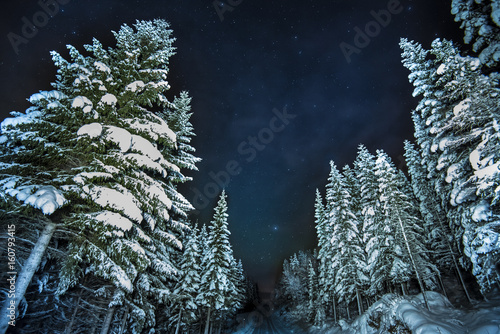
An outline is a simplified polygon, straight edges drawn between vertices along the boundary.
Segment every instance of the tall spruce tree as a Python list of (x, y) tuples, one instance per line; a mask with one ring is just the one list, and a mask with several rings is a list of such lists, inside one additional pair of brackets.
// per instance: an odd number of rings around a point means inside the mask
[(478, 53), (478, 56), (482, 63), (490, 67), (497, 67), (500, 60), (500, 4), (494, 0), (452, 0), (451, 13), (455, 15), (455, 21), (460, 22), (465, 34), (464, 41), (467, 44), (472, 44), (473, 51)]
[(209, 249), (206, 255), (205, 263), (206, 267), (201, 278), (200, 289), (200, 293), (197, 298), (202, 305), (207, 309), (207, 316), (205, 326), (205, 334), (209, 334), (210, 322), (213, 313), (223, 311), (227, 309), (227, 299), (230, 294), (233, 287), (229, 279), (231, 270), (232, 256), (231, 246), (229, 242), (229, 237), (230, 233), (228, 229), (227, 215), (227, 204), (225, 191), (223, 191), (217, 204), (212, 222), (211, 221), (208, 245)]
[(427, 71), (431, 80), (415, 80), (416, 92), (425, 92), (414, 116), (416, 123), (416, 138), (422, 149), (422, 156), (435, 190), (440, 197), (447, 214), (447, 218), (456, 240), (462, 240), (467, 261), (464, 265), (472, 264), (472, 270), (483, 292), (487, 293), (496, 283), (498, 279), (493, 268), (500, 260), (497, 246), (490, 242), (492, 235), (498, 235), (494, 228), (496, 221), (499, 177), (497, 166), (500, 160), (498, 149), (498, 74), (494, 72), (488, 75), (482, 73), (479, 59), (472, 57), (463, 57), (451, 42), (437, 39), (433, 42), (431, 52), (434, 58), (416, 60), (407, 50), (421, 50), (421, 46), (403, 41), (403, 61), (410, 70), (410, 78), (421, 76), (423, 63), (428, 64)]
[[(157, 305), (166, 303), (172, 279), (177, 271), (171, 260), (171, 254), (182, 247), (180, 235), (189, 228), (177, 218), (193, 207), (187, 202), (178, 211), (172, 208), (174, 199), (182, 197), (175, 188), (180, 167), (168, 160), (173, 150), (178, 150), (176, 134), (169, 128), (168, 121), (161, 113), (154, 113), (151, 109), (169, 110), (175, 107), (164, 95), (170, 87), (167, 81), (169, 57), (174, 54), (172, 32), (165, 20), (139, 21), (132, 28), (124, 24), (119, 31), (114, 33), (117, 43), (115, 48), (106, 49), (96, 40), (84, 47), (90, 54), (84, 57), (76, 48), (69, 46), (70, 61), (55, 52), (51, 53), (58, 72), (53, 91), (36, 93), (29, 99), (33, 106), (24, 113), (16, 113), (2, 123), (2, 150), (0, 159), (7, 164), (2, 164), (1, 198), (12, 197), (20, 203), (40, 210), (48, 219), (32, 221), (32, 227), (43, 231), (17, 283), (27, 286), (45, 251), (56, 229), (63, 235), (67, 254), (61, 268), (58, 292), (61, 296), (78, 285), (85, 275), (95, 275), (110, 283), (102, 289), (109, 300), (101, 332), (107, 332), (114, 319), (114, 313), (121, 305), (130, 308), (130, 327), (135, 332), (154, 327)], [(19, 286), (21, 299), (26, 288)]]
[(411, 277), (413, 273), (416, 277), (428, 308), (428, 303), (424, 292), (426, 286), (432, 289), (435, 285), (434, 278), (437, 269), (429, 260), (428, 255), (428, 251), (422, 241), (422, 223), (420, 217), (415, 215), (414, 209), (415, 205), (410, 196), (404, 192), (406, 186), (402, 183), (406, 180), (401, 178), (398, 174), (389, 158), (385, 152), (377, 150), (376, 172), (379, 182), (379, 190), (381, 210), (383, 219), (381, 228), (390, 230), (393, 238), (391, 245), (390, 255), (392, 260), (392, 266), (388, 276), (393, 283), (402, 283), (407, 282)]
[(331, 238), (331, 229), (326, 210), (321, 194), (318, 189), (316, 189), (315, 210), (315, 225), (318, 242), (318, 294), (319, 298), (318, 303), (318, 307), (322, 309), (321, 312), (325, 314), (325, 309), (334, 302), (332, 299), (334, 289), (333, 288), (333, 279), (330, 278), (331, 272), (330, 266), (331, 266), (332, 249)]
[(432, 255), (433, 262), (437, 264), (441, 272), (454, 268), (467, 298), (470, 302), (471, 300), (459, 266), (460, 251), (461, 247), (460, 240), (454, 240), (453, 235), (447, 223), (446, 213), (442, 207), (436, 193), (430, 186), (421, 162), (421, 156), (417, 148), (409, 141), (405, 141), (405, 156), (413, 192), (418, 199), (420, 211), (425, 223), (426, 234), (428, 239), (427, 243), (432, 251)]
[(364, 252), (360, 245), (360, 240), (359, 235), (357, 218), (353, 212), (352, 204), (353, 200), (344, 176), (338, 170), (332, 160), (330, 163), (331, 169), (327, 194), (327, 200), (329, 204), (329, 223), (332, 228), (332, 243), (334, 243), (337, 250), (333, 256), (331, 266), (336, 269), (335, 276), (335, 291), (339, 298), (339, 302), (345, 301), (348, 305), (354, 298), (358, 297), (358, 307), (361, 313), (361, 302), (359, 296), (359, 289), (365, 284), (359, 280), (363, 276), (359, 275), (364, 263)]

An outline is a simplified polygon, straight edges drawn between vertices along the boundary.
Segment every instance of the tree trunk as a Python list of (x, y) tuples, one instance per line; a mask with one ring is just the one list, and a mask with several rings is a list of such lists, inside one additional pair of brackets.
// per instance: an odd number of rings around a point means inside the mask
[(426, 295), (425, 296), (425, 291), (422, 280), (421, 280), (419, 271), (414, 260), (413, 254), (410, 247), (403, 224), (401, 218), (398, 213), (398, 219), (402, 232), (409, 255), (414, 269), (416, 274), (417, 278), (423, 297), (425, 304), (427, 309), (430, 310)]
[(333, 308), (334, 322), (337, 322), (337, 318), (336, 305), (335, 297), (334, 295), (332, 299), (333, 301)]
[(178, 334), (180, 329), (180, 327), (182, 316), (182, 307), (179, 313), (179, 317), (176, 328), (175, 334)]
[(206, 321), (205, 329), (204, 334), (209, 334), (210, 320), (211, 307), (209, 307)]
[(128, 317), (129, 311), (129, 307), (126, 307), (126, 309), (122, 318), (121, 324), (120, 325), (119, 334), (123, 334), (126, 326), (126, 321)]
[[(458, 261), (457, 260), (451, 243), (446, 235), (445, 236), (444, 229), (444, 225), (440, 218), (439, 220), (438, 218), (439, 225), (440, 223), (441, 230), (443, 234), (443, 237), (446, 241), (451, 255), (453, 260), (454, 265), (456, 270), (461, 284), (468, 301), (472, 304), (472, 301), (469, 294), (465, 284), (458, 265)], [(444, 287), (443, 290), (444, 292)]]
[(401, 288), (403, 296), (406, 296), (407, 294), (405, 286), (405, 282), (402, 282), (401, 284)]
[(80, 290), (79, 296), (74, 310), (72, 314), (72, 316), (70, 322), (67, 326), (65, 330), (65, 333), (67, 334), (71, 334), (72, 332), (72, 326), (73, 326), (76, 315), (79, 309), (79, 304), (81, 299), (81, 295), (83, 290), (84, 289)]
[(346, 302), (346, 305), (347, 317), (349, 321), (351, 319), (350, 316), (349, 304), (350, 303)]
[(441, 288), (443, 292), (443, 293), (448, 300), (448, 296), (444, 285), (440, 274), (439, 271), (437, 274), (439, 282), (441, 286)]
[[(56, 228), (56, 223), (49, 221), (45, 226), (42, 232), (18, 276), (15, 274), (11, 275), (16, 278), (15, 292), (15, 296), (13, 299), (7, 298), (4, 306), (0, 312), (0, 334), (4, 334), (8, 329), (10, 320), (13, 320), (17, 317), (17, 312), (19, 304), (23, 298), (35, 272), (39, 266), (41, 261)], [(10, 316), (10, 306), (12, 310), (12, 305), (14, 305), (14, 312), (13, 319)]]
[(102, 329), (100, 334), (107, 334), (111, 326), (116, 306), (112, 306), (108, 311), (105, 318)]
[(363, 312), (362, 300), (359, 292), (359, 290), (356, 286), (356, 293), (358, 308), (359, 315), (361, 316)]

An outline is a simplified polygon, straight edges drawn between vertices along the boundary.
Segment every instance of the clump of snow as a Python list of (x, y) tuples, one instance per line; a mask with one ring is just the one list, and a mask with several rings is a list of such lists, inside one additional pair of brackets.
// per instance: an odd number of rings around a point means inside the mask
[(108, 207), (121, 212), (131, 219), (139, 223), (142, 221), (142, 212), (139, 207), (140, 203), (128, 190), (124, 189), (121, 192), (117, 190), (100, 186), (94, 186), (91, 188), (88, 186), (84, 186), (83, 191), (97, 204), (104, 208)]
[(87, 97), (83, 96), (78, 96), (73, 99), (72, 104), (71, 106), (74, 108), (82, 108), (89, 105), (92, 106), (92, 103)]
[(108, 210), (101, 212), (96, 215), (87, 215), (90, 217), (106, 225), (110, 225), (111, 226), (116, 227), (125, 232), (131, 230), (133, 224), (130, 220), (118, 213), (112, 212)]
[(19, 178), (9, 178), (2, 185), (2, 189), (7, 194), (28, 205), (41, 210), (44, 215), (51, 215), (59, 208), (63, 206), (67, 201), (61, 191), (50, 185), (43, 186), (35, 185), (28, 185), (20, 186), (16, 188), (16, 184), (19, 180)]
[(7, 127), (11, 126), (15, 127), (21, 124), (32, 123), (38, 122), (41, 120), (39, 120), (43, 114), (42, 112), (34, 108), (28, 108), (25, 114), (17, 114), (16, 117), (7, 118), (3, 120), (0, 126), (0, 128), (2, 132), (6, 132), (7, 131)]
[(436, 72), (439, 75), (443, 75), (445, 72), (447, 68), (446, 64), (442, 63), (438, 68)]
[(130, 148), (132, 144), (132, 135), (126, 130), (122, 128), (114, 126), (106, 126), (106, 139), (111, 141), (117, 144), (122, 152), (127, 152)]
[(99, 103), (100, 104), (104, 104), (112, 106), (115, 106), (117, 102), (117, 98), (113, 94), (107, 93), (101, 99)]
[(103, 62), (97, 61), (93, 63), (95, 64), (94, 65), (99, 71), (107, 73), (111, 73), (111, 71), (109, 67), (105, 64)]
[(456, 164), (452, 164), (447, 170), (446, 181), (448, 183), (450, 183), (457, 178), (460, 177), (462, 169), (461, 164), (457, 163), (454, 163)]
[(453, 108), (453, 112), (455, 116), (456, 116), (464, 112), (468, 112), (467, 111), (471, 102), (472, 101), (468, 98), (464, 100), (463, 100)]
[(168, 125), (162, 118), (155, 115), (151, 114), (155, 119), (156, 122), (140, 120), (136, 118), (132, 119), (126, 119), (123, 121), (127, 122), (132, 129), (142, 132), (147, 132), (153, 140), (157, 140), (161, 137), (164, 138), (168, 138), (171, 143), (176, 143), (176, 135), (168, 126)]
[[(474, 333), (479, 334), (500, 334), (500, 304), (485, 304), (478, 308), (468, 311), (455, 309), (447, 299), (439, 293), (427, 291), (425, 293), (429, 303), (430, 311), (425, 308), (422, 294), (411, 297), (403, 297), (388, 293), (375, 303), (363, 314), (351, 322), (343, 320), (339, 321), (340, 328), (336, 327), (330, 329), (324, 328), (310, 333), (338, 334), (364, 334), (387, 333), (390, 326), (394, 332), (396, 321), (410, 329), (412, 333), (421, 334), (431, 333), (454, 334)], [(370, 327), (372, 323), (377, 323), (380, 328)]]
[(163, 158), (163, 156), (159, 150), (155, 147), (154, 147), (152, 143), (146, 139), (140, 136), (136, 135), (132, 135), (132, 143), (131, 150), (137, 151), (144, 155), (148, 156), (151, 160), (156, 161), (158, 161)]
[(474, 173), (476, 176), (482, 179), (487, 178), (494, 178), (500, 171), (500, 161), (496, 163), (488, 166), (479, 170), (476, 170)]
[(87, 135), (91, 138), (99, 137), (102, 133), (103, 129), (102, 125), (99, 123), (89, 123), (91, 124), (86, 124), (81, 127), (80, 128), (77, 132), (77, 135), (80, 136)]
[(133, 92), (135, 92), (139, 89), (142, 89), (145, 85), (143, 81), (142, 80), (138, 80), (131, 83), (125, 87), (125, 90)]
[(141, 154), (133, 153), (129, 153), (124, 156), (134, 162), (139, 166), (142, 167), (150, 168), (149, 169), (155, 170), (160, 173), (163, 177), (167, 177), (167, 171), (163, 168), (161, 164), (158, 163), (153, 161), (148, 157)]
[(66, 98), (67, 96), (63, 93), (59, 91), (55, 90), (51, 91), (42, 91), (38, 93), (36, 93), (30, 96), (29, 101), (30, 103), (34, 104), (42, 100), (47, 100), (51, 99), (58, 100)]

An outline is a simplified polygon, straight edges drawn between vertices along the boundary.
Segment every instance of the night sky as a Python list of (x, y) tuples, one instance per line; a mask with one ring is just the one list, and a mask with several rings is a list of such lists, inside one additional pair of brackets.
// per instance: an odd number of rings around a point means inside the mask
[[(72, 44), (80, 50), (95, 37), (108, 46), (115, 44), (110, 30), (118, 31), (122, 23), (132, 24), (137, 20), (164, 19), (170, 22), (176, 38), (177, 54), (170, 60), (170, 79), (172, 97), (185, 89), (192, 95), (193, 122), (197, 136), (192, 142), (202, 160), (199, 172), (191, 173), (195, 180), (181, 187), (181, 191), (197, 208), (191, 219), (209, 223), (217, 197), (223, 186), (228, 194), (230, 231), (235, 256), (242, 259), (245, 271), (259, 282), (261, 290), (270, 290), (281, 269), (282, 261), (300, 249), (315, 248), (314, 211), (315, 188), (324, 191), (331, 159), (340, 167), (353, 161), (359, 144), (364, 143), (372, 153), (380, 148), (388, 152), (398, 166), (402, 166), (403, 140), (414, 138), (410, 113), (419, 101), (411, 96), (412, 88), (407, 79), (408, 72), (401, 64), (399, 38), (404, 37), (421, 42), (428, 49), (432, 40), (440, 36), (461, 43), (464, 35), (450, 13), (451, 0), (436, 1), (386, 0), (336, 0), (296, 1), (228, 0), (218, 14), (212, 1), (110, 1), (59, 0), (61, 4), (53, 17), (43, 22), (42, 8), (37, 0), (3, 2), (1, 11), (0, 80), (1, 119), (7, 117), (10, 111), (24, 111), (29, 105), (26, 98), (40, 90), (49, 90), (56, 73), (48, 52), (55, 50), (67, 56), (65, 45)], [(25, 19), (32, 20), (42, 19), (38, 32), (14, 48), (8, 38), (9, 33), (21, 35)], [(339, 45), (355, 47), (355, 35), (368, 26), (371, 37), (346, 57)], [(384, 27), (376, 23), (372, 11), (387, 10), (389, 5), (395, 14), (385, 18)]]

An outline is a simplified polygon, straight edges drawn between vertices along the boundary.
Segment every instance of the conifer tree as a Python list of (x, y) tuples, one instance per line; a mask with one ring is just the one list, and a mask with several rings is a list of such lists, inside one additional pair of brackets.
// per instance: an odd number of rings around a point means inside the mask
[(328, 306), (332, 301), (330, 300), (333, 293), (333, 287), (332, 285), (333, 281), (329, 275), (331, 275), (331, 259), (332, 255), (331, 234), (331, 230), (321, 194), (318, 189), (316, 189), (315, 212), (315, 224), (318, 241), (318, 294), (320, 298), (319, 304), (321, 308)]
[(360, 211), (358, 215), (359, 227), (363, 232), (360, 236), (366, 258), (366, 267), (364, 273), (369, 277), (369, 287), (365, 289), (365, 294), (369, 296), (373, 296), (382, 292), (388, 276), (383, 272), (387, 273), (388, 267), (386, 252), (388, 249), (385, 245), (384, 240), (390, 237), (385, 229), (380, 228), (380, 220), (379, 186), (377, 178), (375, 174), (375, 158), (367, 149), (363, 144), (358, 147), (358, 154), (354, 164), (355, 175), (359, 182), (359, 201)]
[(174, 298), (172, 306), (175, 315), (173, 321), (175, 321), (175, 334), (179, 333), (183, 324), (185, 327), (195, 320), (197, 307), (195, 300), (196, 296), (199, 292), (201, 276), (200, 259), (200, 251), (198, 243), (198, 231), (194, 229), (185, 243), (182, 259), (180, 263), (178, 280), (173, 290)]
[(227, 204), (225, 191), (223, 191), (217, 204), (212, 223), (211, 221), (208, 245), (208, 251), (204, 260), (206, 268), (201, 278), (200, 289), (200, 293), (197, 298), (202, 305), (207, 309), (207, 316), (205, 326), (205, 334), (209, 334), (210, 323), (212, 312), (214, 312), (226, 310), (227, 304), (227, 299), (233, 287), (229, 279), (232, 259), (229, 238), (230, 233), (228, 229), (227, 215)]
[(405, 141), (405, 156), (411, 181), (413, 192), (418, 199), (419, 203), (420, 212), (425, 223), (426, 234), (428, 239), (427, 243), (433, 251), (433, 262), (442, 269), (447, 269), (454, 267), (466, 296), (470, 302), (471, 300), (466, 286), (463, 279), (458, 260), (460, 253), (460, 244), (455, 243), (451, 231), (446, 223), (446, 214), (440, 203), (436, 194), (430, 186), (421, 163), (421, 156), (418, 150), (409, 141)]
[(415, 93), (425, 92), (414, 116), (416, 123), (416, 138), (422, 149), (422, 156), (435, 190), (440, 197), (447, 214), (447, 218), (456, 240), (462, 240), (465, 254), (472, 266), (472, 270), (483, 292), (488, 292), (497, 282), (494, 267), (499, 260), (498, 247), (490, 242), (492, 235), (498, 235), (493, 226), (496, 224), (494, 218), (498, 211), (497, 204), (500, 175), (497, 169), (500, 159), (498, 151), (498, 76), (495, 72), (485, 76), (481, 71), (479, 58), (463, 57), (451, 42), (437, 39), (433, 42), (431, 52), (435, 59), (413, 59), (408, 50), (422, 49), (419, 45), (402, 41), (404, 64), (411, 70), (410, 78), (421, 76), (423, 63), (427, 64), (430, 80), (415, 80)]
[(465, 34), (464, 39), (465, 44), (472, 44), (473, 51), (479, 53), (479, 58), (482, 63), (490, 67), (495, 67), (499, 64), (500, 58), (500, 5), (498, 1), (486, 0), (452, 0), (452, 6), (451, 13), (455, 15), (455, 21), (460, 22)]
[(377, 151), (376, 172), (379, 182), (379, 189), (381, 210), (383, 219), (381, 228), (389, 230), (392, 235), (392, 246), (390, 252), (390, 257), (392, 261), (392, 266), (389, 273), (389, 277), (393, 283), (402, 283), (408, 281), (413, 273), (416, 277), (419, 283), (427, 308), (428, 304), (424, 291), (426, 286), (432, 289), (435, 285), (434, 280), (434, 276), (437, 269), (428, 259), (427, 250), (421, 239), (422, 230), (420, 217), (416, 216), (414, 210), (414, 204), (409, 196), (404, 193), (405, 186), (402, 184), (403, 180), (399, 177), (390, 159), (384, 151)]
[(359, 296), (359, 290), (366, 282), (360, 282), (364, 275), (360, 275), (362, 268), (364, 268), (364, 252), (360, 245), (358, 225), (357, 218), (353, 212), (352, 204), (353, 200), (344, 176), (338, 171), (333, 161), (330, 163), (331, 169), (327, 197), (330, 211), (329, 216), (329, 222), (333, 230), (333, 234), (332, 241), (337, 249), (332, 259), (332, 267), (336, 269), (335, 278), (335, 291), (339, 298), (339, 302), (345, 301), (348, 305), (357, 296), (358, 308), (361, 314), (362, 305)]
[(177, 271), (170, 259), (171, 254), (182, 247), (180, 235), (189, 228), (177, 218), (193, 207), (187, 201), (181, 209), (174, 209), (172, 203), (183, 196), (176, 192), (175, 184), (180, 168), (166, 158), (177, 148), (177, 139), (163, 115), (149, 110), (154, 108), (165, 110), (174, 107), (164, 94), (170, 87), (167, 81), (169, 57), (174, 54), (173, 39), (167, 23), (161, 20), (139, 21), (132, 27), (124, 25), (114, 34), (118, 45), (106, 50), (95, 38), (92, 45), (85, 45), (88, 56), (82, 55), (76, 48), (69, 46), (70, 61), (55, 52), (51, 53), (58, 72), (53, 91), (34, 94), (29, 101), (34, 105), (23, 114), (17, 113), (2, 123), (2, 153), (0, 159), (10, 162), (2, 165), (2, 178), (0, 185), (1, 197), (12, 196), (22, 204), (39, 209), (47, 218), (45, 223), (39, 220), (33, 227), (44, 231), (33, 251), (32, 265), (25, 266), (20, 282), (29, 282), (56, 228), (65, 236), (67, 255), (62, 265), (58, 291), (60, 295), (77, 286), (85, 271), (112, 283), (103, 293), (109, 297), (108, 311), (100, 332), (106, 332), (113, 320), (116, 308), (128, 304), (133, 331), (140, 332), (145, 327), (154, 328), (156, 305), (166, 303), (170, 284)]

